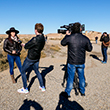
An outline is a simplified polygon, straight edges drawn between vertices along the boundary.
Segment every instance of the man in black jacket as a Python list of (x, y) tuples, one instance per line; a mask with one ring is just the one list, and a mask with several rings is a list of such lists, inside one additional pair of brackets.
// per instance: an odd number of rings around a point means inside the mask
[(42, 77), (38, 69), (39, 65), (39, 63), (41, 52), (45, 44), (45, 38), (43, 34), (42, 34), (44, 29), (43, 25), (41, 23), (37, 23), (35, 26), (35, 31), (36, 37), (33, 37), (30, 41), (25, 44), (24, 48), (27, 49), (28, 49), (28, 53), (27, 57), (24, 62), (22, 67), (21, 72), (23, 84), (23, 88), (19, 89), (18, 90), (19, 93), (27, 93), (29, 92), (27, 86), (26, 71), (26, 70), (32, 66), (38, 78), (40, 85), (39, 87), (41, 91), (45, 91), (45, 87), (44, 86)]
[(81, 33), (81, 24), (79, 23), (74, 23), (73, 26), (73, 31), (70, 36), (67, 30), (67, 34), (61, 42), (62, 47), (63, 46), (67, 46), (66, 45), (68, 46), (68, 51), (67, 66), (68, 75), (67, 84), (65, 91), (65, 93), (66, 91), (69, 97), (70, 95), (70, 93), (73, 87), (73, 83), (75, 71), (77, 70), (79, 79), (79, 86), (80, 92), (82, 96), (85, 96), (85, 80), (84, 76), (85, 60), (85, 55), (87, 50), (88, 52), (92, 51), (92, 44), (91, 44), (89, 39)]
[(101, 37), (100, 40), (102, 43), (101, 47), (103, 58), (103, 59), (102, 63), (105, 64), (107, 63), (107, 51), (109, 44), (110, 39), (109, 38), (109, 34), (108, 36), (107, 32), (104, 32)]

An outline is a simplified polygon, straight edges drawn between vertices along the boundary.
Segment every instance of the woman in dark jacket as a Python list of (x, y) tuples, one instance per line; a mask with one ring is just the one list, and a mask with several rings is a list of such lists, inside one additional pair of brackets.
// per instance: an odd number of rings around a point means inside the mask
[(15, 61), (18, 67), (20, 72), (21, 72), (21, 63), (20, 56), (20, 52), (22, 49), (21, 43), (22, 43), (19, 39), (17, 35), (19, 32), (17, 29), (16, 31), (14, 27), (13, 27), (11, 28), (9, 29), (11, 30), (6, 31), (6, 34), (8, 34), (8, 38), (5, 39), (3, 47), (4, 51), (8, 53), (7, 58), (9, 63), (10, 71), (11, 78), (13, 83), (16, 83), (14, 76), (14, 70), (13, 72), (14, 65), (14, 61)]

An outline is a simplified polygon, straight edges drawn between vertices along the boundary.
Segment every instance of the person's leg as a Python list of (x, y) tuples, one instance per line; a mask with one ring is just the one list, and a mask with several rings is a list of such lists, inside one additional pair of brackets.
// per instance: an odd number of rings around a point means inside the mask
[(27, 58), (26, 58), (21, 69), (21, 74), (23, 83), (23, 87), (26, 89), (27, 88), (27, 84), (26, 71), (30, 66), (31, 64), (28, 60)]
[(70, 96), (70, 93), (73, 87), (74, 76), (76, 69), (75, 65), (73, 65), (68, 63), (67, 66), (67, 70), (68, 76), (67, 83), (66, 87), (65, 92), (67, 92), (68, 96)]
[(21, 73), (23, 84), (23, 88), (19, 89), (18, 90), (19, 93), (29, 93), (27, 86), (27, 81), (26, 74), (25, 74), (27, 69), (31, 66), (32, 66), (33, 62), (31, 61), (27, 58), (26, 58), (21, 69)]
[(39, 62), (35, 62), (37, 63), (34, 63), (33, 68), (38, 78), (40, 86), (43, 87), (44, 86), (43, 81), (42, 75), (41, 74), (38, 69), (39, 69)]
[(8, 54), (7, 57), (9, 63), (10, 71), (11, 78), (13, 83), (16, 83), (14, 76), (14, 70), (13, 72), (14, 64), (14, 56), (12, 56)]
[(29, 82), (29, 78), (31, 71), (32, 73), (33, 67), (34, 66), (30, 66), (26, 71), (27, 72), (26, 76), (27, 78), (27, 82)]
[(104, 61), (106, 64), (107, 60), (107, 48), (103, 48), (104, 53), (103, 51), (104, 55)]
[(21, 68), (22, 66), (21, 61), (19, 56), (16, 56), (15, 59), (15, 61), (19, 69), (19, 70), (21, 74)]
[(77, 65), (77, 69), (79, 80), (79, 84), (80, 92), (83, 94), (85, 94), (85, 79), (84, 72), (85, 64), (81, 65)]
[(103, 61), (101, 62), (105, 61), (104, 56), (104, 49), (101, 45), (101, 49), (103, 57)]
[(8, 54), (7, 57), (9, 63), (10, 71), (10, 75), (13, 75), (14, 73), (13, 69), (14, 67), (14, 57)]

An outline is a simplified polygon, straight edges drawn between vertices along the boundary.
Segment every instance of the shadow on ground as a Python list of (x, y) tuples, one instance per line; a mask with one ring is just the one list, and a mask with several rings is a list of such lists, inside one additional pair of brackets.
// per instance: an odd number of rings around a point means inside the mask
[[(40, 68), (44, 68), (44, 70), (42, 70), (41, 74), (43, 79), (44, 85), (46, 88), (46, 83), (45, 76), (55, 68), (53, 67), (55, 66), (51, 65), (48, 67), (38, 67)], [(29, 92), (32, 85), (37, 77), (36, 74), (35, 76), (31, 78), (28, 88)], [(31, 71), (32, 73), (33, 68), (31, 66), (27, 71), (26, 69), (27, 74), (26, 75), (28, 83), (29, 82), (29, 78)], [(15, 80), (17, 82), (18, 79), (20, 78), (21, 74), (17, 76)]]
[[(55, 68), (53, 67), (55, 66), (51, 65), (48, 67), (38, 67), (40, 68), (44, 68), (44, 70), (42, 70), (41, 74), (43, 78), (44, 85), (46, 88), (46, 83), (45, 76)], [(34, 76), (34, 78), (33, 76), (28, 87), (29, 92), (32, 85), (37, 77), (38, 76)], [(32, 72), (28, 73), (29, 74)], [(29, 75), (28, 74), (28, 76), (29, 76)], [(29, 79), (29, 78), (28, 77), (28, 79)]]
[(43, 110), (42, 106), (39, 104), (37, 102), (25, 99), (23, 105), (18, 109), (21, 110), (31, 110), (31, 107), (35, 109), (33, 110)]
[(68, 100), (68, 96), (66, 92), (61, 92), (59, 96), (59, 100), (58, 104), (56, 108), (56, 110), (84, 110), (82, 106), (75, 101), (70, 101)]
[(90, 54), (91, 57), (97, 60), (101, 61), (103, 61), (96, 56), (97, 55), (91, 54)]

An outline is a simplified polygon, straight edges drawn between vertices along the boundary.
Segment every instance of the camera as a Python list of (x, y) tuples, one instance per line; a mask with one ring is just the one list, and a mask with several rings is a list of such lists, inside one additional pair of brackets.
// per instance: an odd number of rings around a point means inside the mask
[[(67, 30), (72, 33), (74, 33), (74, 31), (73, 27), (74, 23), (70, 23), (72, 24), (60, 26), (60, 28), (66, 28), (64, 29), (58, 29), (58, 33), (66, 34), (66, 32)], [(85, 31), (85, 24), (83, 24), (81, 25), (82, 31)]]
[(20, 52), (17, 48), (16, 50), (16, 54), (19, 55), (20, 55)]
[(19, 48), (19, 44), (20, 46), (22, 42), (19, 38), (17, 41), (18, 45), (16, 45), (16, 49), (15, 50), (17, 55), (20, 55), (20, 52), (18, 48)]
[(20, 44), (22, 43), (22, 42), (19, 38), (17, 42)]

